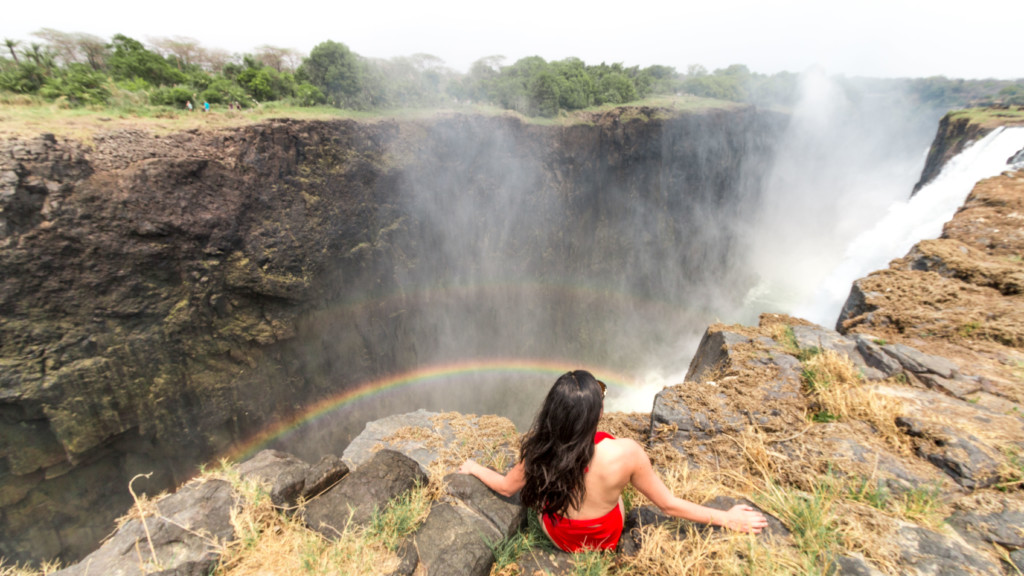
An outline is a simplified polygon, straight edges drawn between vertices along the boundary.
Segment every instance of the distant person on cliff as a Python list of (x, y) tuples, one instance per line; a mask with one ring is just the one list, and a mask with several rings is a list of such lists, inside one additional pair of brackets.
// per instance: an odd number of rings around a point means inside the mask
[(519, 492), (522, 503), (538, 512), (546, 534), (562, 551), (573, 552), (588, 549), (615, 549), (623, 529), (625, 515), (621, 494), (626, 485), (631, 483), (666, 514), (692, 521), (717, 525), (744, 532), (759, 533), (767, 524), (765, 517), (749, 506), (737, 505), (726, 511), (701, 506), (674, 496), (655, 472), (643, 447), (632, 439), (618, 439), (596, 429), (602, 413), (606, 386), (587, 371), (575, 370), (560, 376), (549, 392), (533, 425), (520, 446), (521, 459), (505, 476), (468, 459), (458, 472), (475, 476), (491, 489), (505, 496), (511, 496)]

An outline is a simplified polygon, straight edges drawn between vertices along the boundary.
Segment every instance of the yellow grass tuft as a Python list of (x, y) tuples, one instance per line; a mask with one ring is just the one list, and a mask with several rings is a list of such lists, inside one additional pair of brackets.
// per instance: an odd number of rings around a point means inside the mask
[(896, 398), (879, 394), (862, 382), (858, 370), (847, 357), (831, 350), (825, 350), (803, 361), (805, 383), (821, 414), (841, 419), (854, 419), (871, 423), (885, 442), (902, 454), (909, 454), (911, 450), (910, 441), (896, 425), (896, 418), (902, 414), (903, 406)]
[(761, 575), (787, 575), (805, 573), (802, 559), (789, 547), (773, 541), (759, 541), (753, 536), (735, 533), (717, 532), (688, 525), (685, 539), (675, 540), (665, 527), (645, 527), (641, 529), (642, 547), (635, 557), (624, 560), (615, 574), (632, 575), (669, 575), (684, 574), (696, 576), (756, 574)]
[(29, 566), (16, 563), (12, 565), (7, 563), (5, 559), (0, 556), (0, 576), (45, 576), (61, 569), (61, 565), (60, 561), (56, 560), (44, 562), (37, 568), (33, 568)]
[[(399, 429), (383, 439), (374, 449), (416, 444), (437, 452), (438, 456), (428, 467), (427, 473), (429, 478), (428, 493), (431, 500), (437, 500), (445, 494), (444, 477), (457, 469), (466, 460), (471, 458), (486, 466), (502, 472), (507, 471), (517, 460), (518, 437), (514, 424), (508, 419), (492, 415), (476, 416), (450, 412), (432, 416), (432, 428), (408, 426)], [(455, 433), (455, 441), (448, 441), (439, 431), (448, 426)]]
[(321, 574), (389, 575), (401, 562), (394, 550), (426, 519), (430, 504), (425, 487), (419, 487), (393, 500), (386, 510), (375, 515), (368, 527), (360, 528), (350, 524), (333, 542), (305, 526), (298, 515), (287, 515), (273, 505), (264, 487), (254, 482), (243, 482), (236, 486), (245, 503), (233, 511), (232, 520), (237, 538), (226, 548), (215, 574), (219, 576), (251, 576), (271, 574), (278, 576)]

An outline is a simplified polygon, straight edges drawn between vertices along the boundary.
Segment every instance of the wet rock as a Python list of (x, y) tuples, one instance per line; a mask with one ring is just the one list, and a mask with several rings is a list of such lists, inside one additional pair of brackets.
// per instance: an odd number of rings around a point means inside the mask
[(677, 540), (685, 538), (687, 522), (667, 515), (654, 505), (646, 505), (631, 509), (627, 514), (624, 524), (624, 530), (623, 537), (620, 541), (620, 546), (625, 545), (634, 553), (642, 547), (642, 528), (664, 526), (669, 533)]
[(427, 478), (415, 461), (395, 451), (381, 450), (370, 460), (343, 478), (335, 487), (308, 503), (304, 512), (304, 519), (307, 525), (332, 539), (336, 539), (346, 528), (350, 522), (367, 526), (375, 511), (384, 509), (391, 500), (419, 484), (426, 484)]
[(238, 465), (237, 470), (242, 480), (254, 479), (269, 485), (269, 493), (274, 506), (293, 506), (303, 491), (307, 474), (310, 468), (307, 463), (290, 454), (274, 450), (263, 450), (252, 458)]
[(53, 574), (63, 576), (82, 576), (100, 574), (107, 576), (135, 576), (141, 572), (173, 576), (204, 576), (209, 574), (218, 557), (221, 546), (235, 536), (230, 520), (230, 510), (237, 502), (229, 483), (219, 480), (200, 480), (188, 484), (175, 493), (153, 503), (157, 512), (142, 519), (131, 519), (97, 550), (78, 563)]

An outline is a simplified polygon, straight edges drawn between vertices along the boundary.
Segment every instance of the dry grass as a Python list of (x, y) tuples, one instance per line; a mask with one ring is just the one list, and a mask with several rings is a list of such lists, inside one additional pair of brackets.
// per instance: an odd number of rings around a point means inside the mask
[[(373, 449), (419, 445), (435, 452), (437, 456), (427, 469), (429, 479), (428, 494), (431, 500), (437, 500), (445, 493), (444, 476), (453, 472), (467, 459), (475, 459), (481, 464), (502, 472), (507, 471), (517, 460), (518, 435), (513, 423), (508, 419), (491, 415), (477, 416), (450, 412), (432, 416), (432, 429), (411, 426), (400, 428), (386, 438)], [(454, 441), (446, 440), (444, 433), (445, 429), (454, 434)]]
[(859, 372), (847, 357), (831, 350), (826, 350), (803, 361), (805, 383), (819, 414), (824, 414), (840, 419), (855, 419), (870, 423), (885, 442), (901, 454), (909, 454), (911, 449), (910, 441), (896, 425), (896, 418), (902, 414), (904, 408), (898, 399), (877, 393), (874, 389), (861, 381)]
[(237, 537), (227, 548), (215, 573), (219, 576), (252, 576), (272, 574), (276, 576), (345, 574), (388, 575), (397, 567), (400, 561), (395, 551), (408, 535), (425, 520), (430, 504), (425, 488), (417, 488), (391, 502), (387, 509), (375, 515), (369, 527), (357, 527), (351, 524), (333, 542), (306, 527), (300, 519), (301, 515), (287, 515), (273, 505), (264, 487), (252, 482), (242, 482), (235, 487), (243, 496), (245, 504), (232, 512), (232, 521)]
[(150, 106), (145, 98), (126, 95), (111, 106), (70, 108), (60, 102), (48, 102), (38, 98), (0, 93), (0, 138), (25, 138), (47, 133), (88, 143), (94, 134), (114, 130), (130, 129), (162, 134), (182, 131), (227, 129), (279, 118), (307, 120), (355, 119), (369, 122), (400, 119), (414, 120), (456, 114), (515, 117), (527, 124), (564, 126), (599, 123), (611, 116), (641, 120), (670, 118), (677, 115), (708, 110), (738, 108), (744, 105), (732, 102), (689, 96), (656, 97), (632, 103), (628, 106), (610, 105), (571, 112), (557, 118), (530, 118), (495, 106), (472, 104), (454, 104), (441, 108), (420, 108), (361, 111), (337, 109), (325, 106), (309, 107), (290, 106), (279, 102), (270, 102), (256, 108), (234, 111), (215, 107), (208, 113), (185, 111), (162, 106)]
[(61, 563), (58, 561), (51, 561), (42, 563), (38, 568), (33, 568), (29, 566), (17, 564), (10, 565), (0, 556), (0, 576), (45, 576), (61, 569)]
[(804, 566), (813, 574), (826, 574), (829, 567), (837, 556), (851, 552), (859, 553), (871, 560), (873, 564), (892, 573), (898, 573), (896, 562), (897, 552), (893, 545), (891, 536), (896, 530), (896, 522), (878, 510), (857, 502), (852, 502), (844, 497), (844, 490), (830, 477), (818, 477), (809, 492), (768, 482), (755, 496), (755, 501), (779, 519), (792, 533), (796, 550), (804, 557)]
[(636, 556), (623, 561), (614, 573), (625, 575), (675, 575), (684, 574), (696, 576), (715, 575), (788, 575), (806, 573), (804, 562), (790, 545), (757, 538), (747, 535), (706, 530), (691, 525), (686, 527), (685, 538), (677, 541), (665, 527), (645, 527), (641, 529), (641, 537), (644, 544)]
[(1024, 125), (1024, 107), (1020, 106), (1010, 106), (1006, 108), (978, 107), (959, 110), (949, 113), (950, 118), (954, 120), (961, 118), (968, 118), (972, 124), (976, 124), (988, 128), (993, 128), (1001, 126), (1007, 126)]

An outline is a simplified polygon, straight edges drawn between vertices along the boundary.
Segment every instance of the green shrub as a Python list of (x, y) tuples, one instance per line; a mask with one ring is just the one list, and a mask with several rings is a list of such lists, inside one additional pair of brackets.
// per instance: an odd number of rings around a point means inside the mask
[(325, 104), (327, 100), (323, 92), (317, 87), (309, 83), (304, 82), (297, 85), (294, 92), (294, 99), (298, 105), (307, 107)]
[(49, 99), (65, 98), (71, 106), (75, 107), (79, 106), (106, 103), (110, 97), (110, 92), (106, 85), (107, 77), (103, 74), (92, 70), (89, 66), (82, 64), (71, 64), (63, 71), (48, 78), (39, 91), (42, 96)]
[(210, 85), (200, 96), (199, 103), (206, 101), (212, 104), (225, 104), (233, 102), (237, 102), (243, 105), (247, 105), (250, 101), (249, 97), (239, 85), (224, 77), (217, 77)]
[[(194, 99), (193, 91), (188, 87), (179, 85), (180, 86), (163, 87), (157, 88), (151, 91), (150, 96), (150, 102), (155, 105), (160, 105), (169, 106), (177, 108), (184, 108), (187, 101)], [(193, 105), (198, 104), (193, 101)]]

